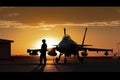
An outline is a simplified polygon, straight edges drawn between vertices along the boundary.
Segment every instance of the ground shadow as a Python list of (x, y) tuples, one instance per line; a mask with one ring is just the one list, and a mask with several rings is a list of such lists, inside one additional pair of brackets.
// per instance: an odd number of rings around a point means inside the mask
[(38, 67), (33, 68), (32, 72), (44, 72), (44, 69), (46, 65), (44, 64), (40, 65), (36, 66)]

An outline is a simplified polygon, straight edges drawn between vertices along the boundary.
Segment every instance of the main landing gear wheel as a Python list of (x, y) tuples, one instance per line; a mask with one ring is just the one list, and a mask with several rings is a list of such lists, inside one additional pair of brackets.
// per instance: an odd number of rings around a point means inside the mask
[(68, 63), (67, 62), (66, 58), (64, 61), (64, 64)]
[(80, 58), (81, 63), (84, 63), (84, 58)]

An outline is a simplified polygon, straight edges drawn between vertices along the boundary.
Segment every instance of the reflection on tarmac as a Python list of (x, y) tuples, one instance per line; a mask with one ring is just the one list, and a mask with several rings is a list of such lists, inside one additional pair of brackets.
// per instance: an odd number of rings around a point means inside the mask
[(38, 67), (33, 68), (32, 72), (61, 72), (59, 68), (56, 64), (50, 64), (44, 65), (45, 64), (41, 65), (36, 66)]
[(38, 65), (37, 67), (33, 68), (32, 72), (44, 72), (44, 69), (46, 65)]
[(85, 63), (81, 63), (78, 61), (72, 60), (70, 61), (66, 64), (65, 64), (62, 62), (61, 62), (58, 64), (53, 63), (52, 59), (51, 61), (47, 61), (49, 62), (45, 65), (39, 65), (39, 61), (34, 60), (36, 61), (25, 60), (27, 61), (22, 60), (10, 61), (0, 61), (0, 72), (120, 72), (120, 60), (114, 60), (111, 59), (107, 60), (93, 60), (89, 61), (91, 60), (87, 61), (87, 59)]

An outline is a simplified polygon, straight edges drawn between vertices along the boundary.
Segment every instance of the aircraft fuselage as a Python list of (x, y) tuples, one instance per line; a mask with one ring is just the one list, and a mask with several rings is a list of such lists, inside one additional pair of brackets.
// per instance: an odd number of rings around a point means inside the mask
[(69, 55), (74, 54), (75, 56), (76, 52), (78, 52), (77, 47), (78, 46), (74, 46), (78, 44), (72, 40), (69, 35), (65, 35), (58, 45), (56, 49), (57, 50), (61, 53), (65, 53), (66, 56), (71, 56)]

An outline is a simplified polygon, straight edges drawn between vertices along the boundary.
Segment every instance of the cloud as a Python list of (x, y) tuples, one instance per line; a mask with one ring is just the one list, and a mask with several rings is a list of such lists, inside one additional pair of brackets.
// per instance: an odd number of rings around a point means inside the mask
[(15, 17), (21, 15), (18, 13), (11, 13), (13, 14), (8, 14), (8, 17)]
[(16, 8), (14, 7), (8, 7), (2, 6), (4, 7), (0, 7), (0, 11), (11, 9)]
[(103, 27), (101, 26), (106, 27), (104, 26), (109, 27), (115, 27), (115, 26), (119, 27), (120, 25), (120, 20), (105, 22), (106, 21), (102, 22), (97, 22), (85, 23), (79, 24), (71, 23), (57, 24), (45, 24), (45, 22), (42, 22), (37, 25), (38, 26), (33, 26), (21, 23), (17, 21), (12, 21), (0, 20), (0, 28), (15, 28), (27, 30), (32, 29), (36, 29), (47, 30), (51, 30), (53, 28), (60, 26), (62, 27), (67, 26), (73, 26), (88, 27), (101, 27), (99, 26)]
[(95, 27), (96, 25), (96, 27), (99, 26), (99, 27), (102, 26), (108, 26), (106, 27), (110, 26), (108, 27), (113, 26), (120, 26), (120, 20), (116, 20), (116, 21), (102, 22), (92, 22), (88, 23), (76, 24), (72, 23), (62, 24), (53, 24), (56, 26), (77, 26), (90, 27), (88, 26), (92, 27), (91, 26)]
[(0, 20), (0, 28), (15, 28), (22, 29), (26, 30), (35, 29), (48, 30), (52, 30), (50, 29), (56, 26), (53, 25), (49, 25), (42, 23), (41, 23), (36, 26), (32, 26), (21, 23), (16, 21), (12, 21)]
[(13, 25), (17, 22), (13, 21), (0, 20), (0, 28), (8, 28), (12, 25)]

